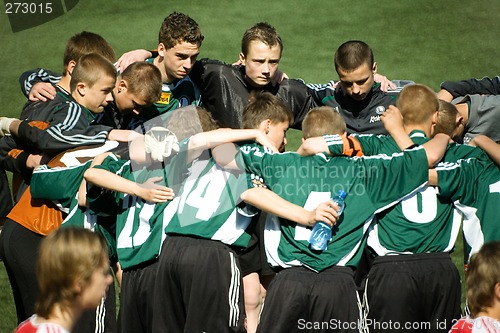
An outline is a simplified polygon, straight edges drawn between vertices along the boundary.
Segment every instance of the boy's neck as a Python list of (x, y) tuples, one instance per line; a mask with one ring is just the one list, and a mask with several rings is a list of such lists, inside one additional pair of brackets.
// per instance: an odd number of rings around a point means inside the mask
[(171, 83), (176, 79), (172, 78), (169, 78), (164, 66), (163, 61), (164, 63), (164, 58), (162, 58), (159, 56), (157, 56), (153, 61), (154, 65), (160, 70), (162, 81), (163, 83), (167, 83), (167, 84)]
[(59, 86), (65, 90), (69, 92), (70, 90), (70, 83), (71, 77), (69, 74), (65, 74), (67, 75), (62, 76), (59, 82), (58, 83)]
[(423, 131), (428, 138), (432, 137), (431, 136), (431, 129), (429, 125), (428, 127), (421, 125), (411, 124), (409, 125), (405, 124), (404, 126), (405, 130), (408, 135), (413, 131), (416, 130)]

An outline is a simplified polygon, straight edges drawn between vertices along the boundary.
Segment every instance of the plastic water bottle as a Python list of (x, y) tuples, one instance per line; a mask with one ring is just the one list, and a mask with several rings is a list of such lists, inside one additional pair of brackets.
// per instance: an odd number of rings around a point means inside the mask
[[(312, 250), (322, 251), (326, 249), (328, 242), (332, 236), (332, 230), (330, 226), (326, 223), (322, 221), (318, 221), (312, 230), (311, 235), (309, 240), (310, 246)], [(344, 209), (345, 205), (344, 200), (347, 195), (346, 191), (340, 190), (337, 195), (331, 199), (339, 207), (338, 216), (340, 217)]]

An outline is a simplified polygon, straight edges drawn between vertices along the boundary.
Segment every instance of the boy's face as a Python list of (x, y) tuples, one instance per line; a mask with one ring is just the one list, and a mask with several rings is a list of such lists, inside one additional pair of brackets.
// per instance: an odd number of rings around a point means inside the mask
[(277, 71), (281, 55), (281, 50), (279, 45), (277, 45), (270, 47), (262, 42), (258, 41), (253, 41), (249, 44), (248, 53), (246, 56), (240, 53), (240, 60), (245, 67), (246, 80), (253, 86), (259, 87), (269, 84)]
[[(163, 58), (163, 64), (162, 76), (166, 74), (166, 80), (165, 82), (170, 83), (177, 79), (181, 79), (187, 76), (190, 72), (199, 54), (199, 45), (185, 42), (182, 42), (169, 49), (165, 49), (165, 47), (161, 42), (158, 47), (159, 56)], [(163, 76), (162, 79), (165, 79)]]
[(130, 93), (126, 86), (123, 81), (118, 82), (116, 88), (114, 92), (114, 97), (116, 105), (118, 109), (121, 113), (129, 113), (133, 112), (137, 114), (145, 107), (149, 106), (142, 98), (134, 94)]
[(286, 142), (287, 144), (286, 135), (286, 131), (287, 131), (289, 127), (289, 123), (287, 122), (274, 123), (270, 122), (269, 125), (268, 132), (267, 130), (267, 135), (269, 138), (274, 144), (278, 149), (281, 153), (285, 150)]
[(372, 69), (369, 64), (365, 63), (351, 72), (346, 72), (339, 68), (337, 72), (338, 72), (340, 83), (343, 91), (353, 99), (357, 101), (361, 101), (365, 99), (370, 91), (374, 83), (374, 76), (376, 68), (375, 63)]
[(91, 87), (85, 84), (85, 93), (83, 99), (80, 103), (94, 113), (102, 113), (104, 109), (109, 103), (113, 101), (112, 91), (115, 85), (115, 77), (105, 76), (100, 79)]

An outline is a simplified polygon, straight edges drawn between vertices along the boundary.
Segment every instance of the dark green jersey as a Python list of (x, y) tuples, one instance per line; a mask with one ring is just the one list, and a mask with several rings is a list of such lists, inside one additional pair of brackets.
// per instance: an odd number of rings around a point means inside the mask
[[(431, 252), (448, 252), (453, 249), (460, 227), (462, 216), (453, 206), (452, 202), (437, 195), (436, 188), (425, 186), (418, 191), (404, 198), (401, 202), (387, 210), (377, 214), (377, 223), (369, 233), (368, 244), (378, 255), (422, 253)], [(355, 137), (359, 142), (365, 155), (390, 154), (401, 151), (391, 136), (357, 135)], [(486, 157), (481, 149), (463, 145), (451, 144), (448, 149), (444, 158), (447, 161), (454, 161), (466, 157)], [(330, 136), (327, 140), (331, 153), (336, 154), (342, 153), (342, 143)], [(429, 140), (424, 132), (416, 130), (410, 133), (410, 138), (417, 144), (423, 144)]]
[(327, 200), (341, 189), (347, 192), (344, 211), (333, 230), (333, 235), (326, 250), (320, 253), (310, 250), (308, 240), (312, 230), (283, 219), (271, 221), (266, 225), (265, 240), (268, 259), (273, 266), (285, 267), (304, 265), (316, 271), (320, 271), (334, 265), (347, 266), (354, 266), (358, 264), (364, 243), (366, 233), (376, 213), (395, 204), (403, 197), (425, 185), (427, 178), (427, 162), (425, 151), (420, 147), (404, 153), (357, 158), (348, 158), (342, 157), (328, 158), (322, 154), (313, 156), (303, 157), (295, 153), (271, 154), (258, 145), (248, 145), (240, 148), (247, 171), (262, 176), (270, 189), (290, 202), (309, 208), (315, 208), (319, 203)]
[(465, 159), (454, 163), (440, 163), (436, 168), (438, 175), (438, 182), (441, 195), (455, 202), (456, 207), (461, 210), (466, 218), (464, 221), (463, 229), (466, 240), (471, 249), (471, 255), (478, 251), (484, 243), (492, 241), (500, 241), (500, 229), (498, 226), (498, 214), (497, 209), (500, 205), (500, 171), (496, 165), (490, 161), (475, 159)]

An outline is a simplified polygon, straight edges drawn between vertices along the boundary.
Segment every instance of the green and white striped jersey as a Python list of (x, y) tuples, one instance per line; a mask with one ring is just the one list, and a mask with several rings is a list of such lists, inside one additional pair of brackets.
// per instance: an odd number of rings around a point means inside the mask
[(341, 189), (347, 192), (344, 211), (333, 229), (333, 236), (324, 252), (310, 250), (308, 241), (311, 229), (286, 220), (273, 218), (266, 223), (265, 242), (268, 261), (274, 266), (289, 267), (302, 265), (319, 272), (333, 265), (346, 266), (357, 266), (366, 240), (366, 233), (372, 222), (374, 214), (394, 205), (405, 196), (424, 186), (427, 181), (427, 162), (425, 151), (420, 147), (413, 150), (392, 155), (380, 155), (358, 158), (335, 157), (330, 159), (322, 154), (304, 157), (294, 153), (272, 154), (256, 144), (239, 147), (247, 170), (261, 176), (272, 191), (291, 202), (311, 210), (320, 203), (329, 199)]
[[(377, 255), (422, 253), (435, 252), (448, 252), (452, 251), (459, 232), (462, 216), (454, 207), (451, 201), (439, 196), (435, 187), (425, 186), (418, 191), (405, 197), (397, 205), (377, 214), (377, 222), (369, 232), (368, 245)], [(389, 154), (401, 151), (391, 136), (361, 135), (353, 136), (360, 142), (364, 155)], [(444, 157), (445, 161), (455, 161), (461, 158), (468, 157), (487, 158), (482, 149), (456, 144), (450, 144)], [(335, 155), (342, 154), (342, 142), (333, 137), (326, 138), (329, 145), (330, 152)], [(423, 144), (429, 140), (423, 131), (415, 130), (410, 133), (410, 137), (415, 144)]]
[(493, 241), (500, 241), (500, 229), (498, 226), (498, 214), (497, 210), (500, 205), (500, 170), (493, 162), (471, 158), (457, 161), (459, 163), (441, 163), (436, 166), (440, 195), (454, 201), (457, 208), (461, 210), (465, 217), (463, 225), (463, 230), (466, 241), (471, 248), (470, 255), (476, 253), (481, 247), (485, 243)]
[(249, 188), (249, 181), (246, 173), (238, 170), (225, 170), (215, 163), (210, 154), (205, 155), (193, 161), (189, 168), (187, 177), (183, 183), (175, 198), (165, 210), (165, 214), (170, 220), (165, 229), (167, 235), (171, 234), (191, 236), (220, 241), (226, 244), (239, 247), (246, 247), (251, 237), (247, 230), (252, 219), (252, 214), (247, 214), (241, 207), (245, 204), (240, 202), (240, 194)]

